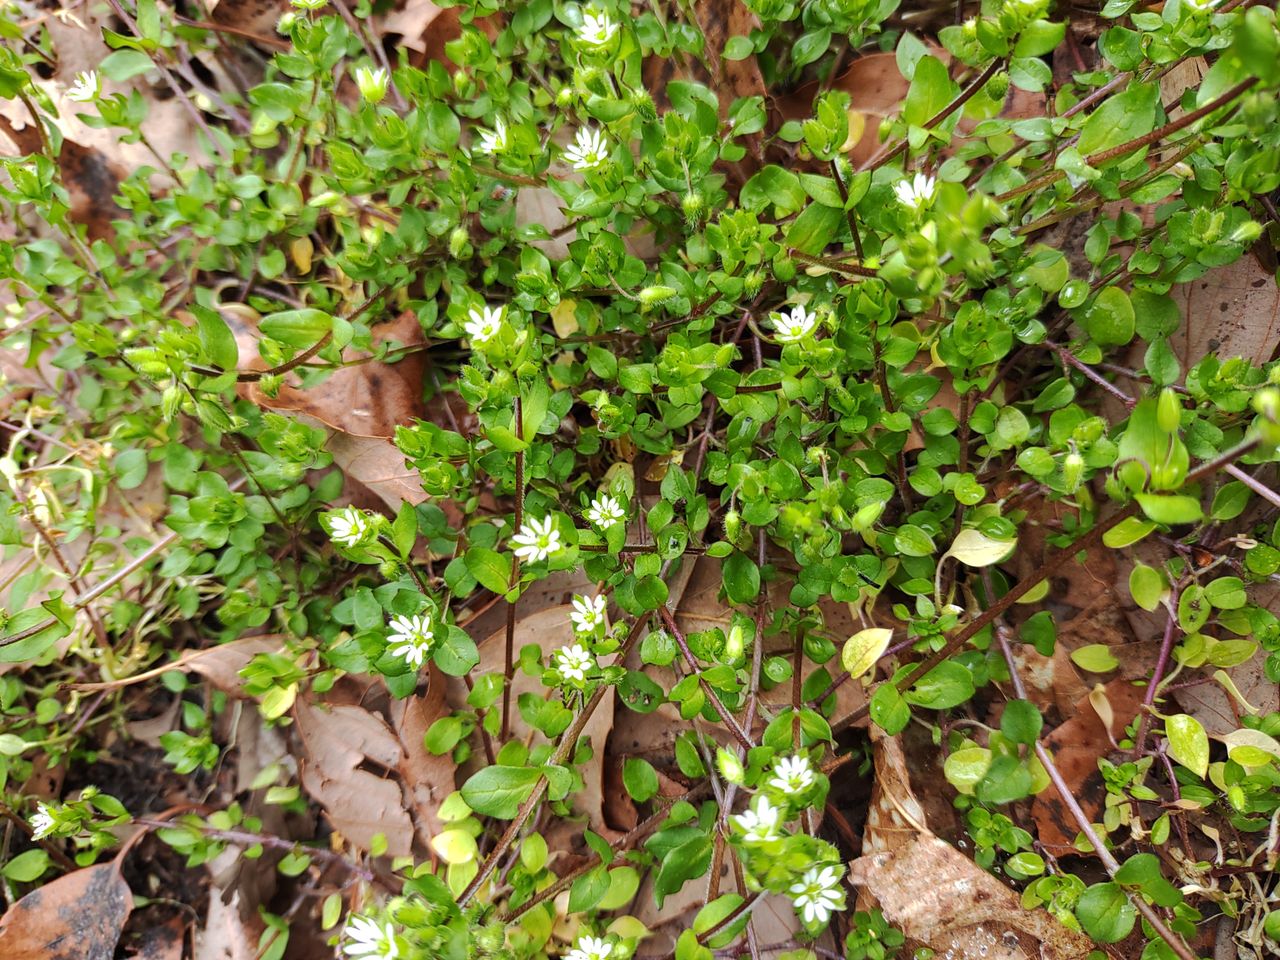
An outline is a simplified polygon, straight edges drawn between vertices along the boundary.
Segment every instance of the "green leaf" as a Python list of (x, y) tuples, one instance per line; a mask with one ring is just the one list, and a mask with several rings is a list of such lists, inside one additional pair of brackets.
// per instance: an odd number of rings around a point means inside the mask
[(334, 330), (334, 318), (325, 312), (310, 308), (304, 308), (276, 313), (262, 319), (259, 328), (264, 335), (285, 344), (298, 348), (304, 349), (312, 346), (326, 334)]
[(1239, 577), (1228, 576), (1218, 578), (1212, 581), (1204, 587), (1204, 596), (1215, 608), (1227, 610), (1234, 610), (1242, 608), (1248, 600), (1243, 581)]
[(155, 64), (150, 56), (140, 50), (132, 49), (121, 49), (109, 54), (100, 62), (98, 69), (105, 77), (119, 83), (123, 83), (142, 73), (155, 68)]
[(1119, 666), (1119, 662), (1109, 647), (1103, 644), (1090, 644), (1082, 646), (1071, 652), (1070, 659), (1080, 668), (1093, 673), (1105, 673), (1114, 670)]
[(814, 202), (810, 204), (792, 223), (787, 233), (786, 239), (789, 246), (801, 252), (817, 256), (835, 237), (845, 220), (845, 214), (841, 209)]
[(944, 762), (943, 772), (946, 779), (958, 792), (964, 795), (973, 795), (975, 787), (984, 779), (992, 764), (992, 752), (987, 748), (975, 746), (952, 751)]
[(937, 665), (904, 694), (904, 698), (912, 704), (930, 709), (941, 710), (956, 706), (970, 699), (975, 691), (972, 673), (959, 663), (949, 660)]
[(859, 631), (847, 640), (842, 651), (842, 664), (854, 680), (871, 670), (887, 648), (894, 632), (889, 628), (869, 628)]
[(911, 126), (922, 127), (933, 117), (947, 106), (959, 90), (951, 79), (945, 65), (935, 57), (926, 54), (917, 61), (909, 89), (902, 108), (902, 119)]
[(804, 206), (807, 196), (797, 175), (776, 165), (767, 165), (751, 177), (741, 189), (739, 199), (741, 206), (747, 209), (761, 211), (771, 204), (777, 207), (780, 213), (784, 215), (798, 211)]
[(1195, 523), (1203, 517), (1200, 501), (1196, 498), (1187, 495), (1139, 493), (1135, 496), (1147, 517), (1158, 523), (1169, 525), (1179, 525)]
[(10, 880), (23, 883), (33, 882), (45, 873), (50, 865), (49, 855), (45, 850), (37, 848), (25, 851), (9, 860), (3, 867), (3, 875)]
[(1132, 598), (1141, 608), (1150, 612), (1155, 610), (1168, 589), (1164, 577), (1159, 570), (1137, 561), (1130, 574), (1129, 587)]
[(577, 879), (571, 886), (568, 904), (568, 912), (572, 914), (595, 908), (600, 901), (609, 890), (610, 880), (606, 867), (602, 865), (589, 871)]
[(659, 783), (656, 771), (650, 763), (642, 758), (630, 757), (624, 760), (623, 771), (623, 785), (630, 797), (638, 803), (648, 801), (658, 794)]
[(1155, 522), (1142, 520), (1136, 517), (1127, 517), (1103, 535), (1103, 541), (1106, 546), (1115, 549), (1130, 545), (1141, 540), (1154, 530), (1156, 526)]
[(1209, 762), (1209, 740), (1205, 730), (1198, 720), (1186, 714), (1175, 714), (1165, 719), (1165, 730), (1169, 744), (1168, 751), (1171, 758), (1203, 778), (1207, 774)]
[(461, 788), (462, 798), (472, 810), (483, 815), (509, 820), (515, 817), (522, 803), (530, 796), (542, 773), (534, 768), (495, 764), (481, 769), (471, 776)]
[(466, 631), (452, 624), (439, 641), (432, 654), (433, 661), (442, 672), (451, 676), (466, 676), (479, 662), (479, 654), (475, 643)]
[(869, 703), (869, 714), (871, 719), (889, 735), (894, 735), (902, 731), (910, 721), (911, 714), (909, 706), (892, 682), (884, 682), (877, 687)]
[(467, 569), (482, 586), (498, 594), (505, 594), (511, 585), (512, 557), (508, 554), (499, 552), (486, 547), (472, 546), (466, 551), (465, 560)]
[(1075, 909), (1076, 916), (1085, 932), (1096, 941), (1103, 943), (1115, 943), (1125, 938), (1133, 928), (1136, 917), (1136, 911), (1122, 887), (1112, 882), (1093, 884), (1082, 893)]
[(1006, 703), (1001, 719), (1001, 732), (1015, 742), (1031, 745), (1038, 739), (1043, 726), (1043, 718), (1038, 708), (1029, 701), (1018, 699)]
[(212, 363), (225, 371), (236, 370), (239, 361), (238, 347), (234, 334), (222, 316), (215, 311), (193, 303), (190, 307), (197, 321), (197, 328), (205, 356)]
[[(1086, 157), (1124, 143), (1150, 132), (1154, 128), (1159, 89), (1156, 84), (1131, 83), (1124, 91), (1111, 97), (1093, 112), (1083, 126), (1076, 149)], [(1116, 286), (1108, 290), (1120, 290)]]
[(722, 55), (724, 59), (731, 61), (739, 61), (745, 59), (754, 52), (754, 45), (748, 36), (732, 36), (726, 41)]
[(743, 553), (738, 552), (725, 559), (722, 569), (722, 577), (726, 593), (731, 603), (742, 604), (751, 602), (758, 596), (760, 588), (760, 572), (755, 562)]
[(1081, 320), (1082, 325), (1094, 342), (1103, 346), (1128, 344), (1134, 336), (1136, 324), (1136, 314), (1128, 294), (1118, 286), (1110, 286), (1103, 289), (1086, 310)]
[[(71, 627), (55, 616), (54, 622), (28, 637), (20, 641), (0, 645), (0, 662), (13, 663), (38, 659), (58, 641), (70, 633)], [(23, 611), (12, 618), (6, 626), (6, 637), (17, 635), (50, 619), (47, 600), (41, 607)]]
[(998, 563), (1008, 558), (1017, 546), (1016, 541), (991, 539), (975, 528), (963, 528), (955, 538), (946, 555), (954, 558), (967, 566), (979, 568)]

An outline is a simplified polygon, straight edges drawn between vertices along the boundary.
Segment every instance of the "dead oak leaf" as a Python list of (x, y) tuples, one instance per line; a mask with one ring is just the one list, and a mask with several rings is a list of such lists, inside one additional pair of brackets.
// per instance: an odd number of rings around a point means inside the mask
[(111, 960), (124, 925), (132, 909), (132, 894), (114, 861), (72, 872), (32, 891), (12, 906), (0, 920), (0, 956), (8, 960)]
[(399, 768), (405, 756), (398, 738), (383, 719), (356, 705), (342, 704), (327, 707), (299, 699), (294, 708), (296, 727), (304, 750), (299, 762), (301, 784), (308, 794), (322, 806), (335, 829), (363, 850), (371, 850), (375, 834), (384, 834), (389, 856), (407, 856), (412, 852), (414, 828), (405, 807), (401, 787), (389, 774)]

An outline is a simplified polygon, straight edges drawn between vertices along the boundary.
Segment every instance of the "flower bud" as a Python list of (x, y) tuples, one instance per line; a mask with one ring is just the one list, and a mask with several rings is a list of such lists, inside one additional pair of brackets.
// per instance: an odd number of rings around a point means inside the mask
[(741, 527), (741, 517), (737, 510), (730, 510), (724, 515), (723, 524), (725, 539), (731, 542), (735, 542), (739, 534)]
[(723, 779), (730, 783), (741, 785), (745, 780), (745, 770), (739, 758), (733, 753), (721, 747), (717, 749), (716, 760), (717, 767)]
[(682, 210), (687, 220), (692, 224), (698, 222), (705, 207), (705, 200), (702, 194), (696, 190), (685, 194), (682, 200)]
[(461, 258), (469, 245), (470, 237), (469, 231), (461, 226), (457, 226), (451, 232), (449, 238), (449, 251), (451, 256), (455, 259)]
[(762, 288), (765, 277), (763, 273), (759, 270), (752, 270), (744, 277), (743, 284), (744, 294), (749, 298), (754, 298)]
[(1157, 425), (1163, 432), (1170, 433), (1177, 431), (1180, 425), (1182, 406), (1175, 391), (1167, 387), (1162, 390), (1157, 403)]
[(641, 290), (638, 296), (639, 302), (646, 308), (658, 305), (676, 296), (677, 292), (674, 288), (663, 286), (650, 286)]
[(388, 91), (390, 80), (387, 70), (380, 68), (375, 69), (367, 66), (356, 67), (355, 74), (355, 80), (360, 93), (363, 99), (372, 104), (377, 104), (384, 99)]
[(734, 663), (742, 657), (745, 649), (745, 635), (741, 624), (734, 623), (728, 634), (724, 650), (724, 661), (730, 663)]
[(999, 71), (991, 78), (986, 87), (987, 95), (993, 100), (998, 100), (1002, 101), (1007, 93), (1010, 83), (1010, 78), (1007, 71)]
[(161, 401), (161, 411), (163, 419), (167, 422), (171, 422), (179, 410), (183, 395), (181, 390), (176, 384), (172, 384), (163, 389)]
[(1083, 475), (1085, 464), (1082, 456), (1074, 450), (1066, 455), (1063, 462), (1063, 484), (1067, 494), (1074, 494), (1079, 488)]

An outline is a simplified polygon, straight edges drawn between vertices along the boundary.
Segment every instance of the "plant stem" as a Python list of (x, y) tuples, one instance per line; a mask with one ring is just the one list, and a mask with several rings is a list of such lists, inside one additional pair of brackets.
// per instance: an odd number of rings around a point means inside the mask
[(1145, 752), (1145, 744), (1149, 717), (1168, 663), (1176, 633), (1177, 618), (1175, 612), (1177, 608), (1177, 597), (1176, 592), (1169, 601), (1167, 621), (1157, 661), (1145, 693), (1134, 742), (1133, 754), (1134, 760), (1142, 757)]
[[(1189, 126), (1240, 96), (1258, 83), (1258, 77), (1252, 77), (1236, 85), (1209, 103), (1149, 133), (1112, 148), (1094, 153), (1085, 158), (1085, 163), (1094, 168), (1154, 143)], [(1057, 182), (1066, 175), (1063, 171), (1056, 169), (995, 197), (996, 203), (1002, 203), (1027, 193), (1033, 192)]]
[(703, 675), (703, 669), (699, 666), (690, 649), (684, 636), (669, 609), (664, 604), (658, 612), (664, 624), (674, 637), (690, 670), (698, 676), (699, 685), (732, 734), (742, 746), (749, 750), (756, 746), (750, 737), (723, 703)]
[[(459, 906), (465, 907), (493, 873), (501, 859), (519, 836), (525, 824), (544, 796), (550, 783), (544, 774), (535, 783), (529, 795), (519, 808), (514, 818), (485, 859), (476, 875), (458, 898)], [(573, 750), (586, 724), (605, 696), (612, 694), (612, 687), (600, 683), (563, 736), (547, 765), (562, 765)], [(647, 616), (641, 616), (635, 620), (614, 662), (622, 665), (636, 643), (647, 620)]]
[[(505, 741), (510, 731), (510, 707), (512, 683), (514, 676), (514, 640), (516, 600), (508, 599), (505, 633), (504, 658), (504, 680), (500, 734), (499, 740)], [(524, 507), (524, 450), (517, 450), (515, 454), (515, 506), (513, 522), (514, 530), (519, 531), (523, 523)], [(523, 441), (523, 409), (521, 396), (517, 393), (515, 404), (515, 432), (518, 439)], [(520, 556), (514, 556), (508, 592), (515, 589), (519, 582)]]

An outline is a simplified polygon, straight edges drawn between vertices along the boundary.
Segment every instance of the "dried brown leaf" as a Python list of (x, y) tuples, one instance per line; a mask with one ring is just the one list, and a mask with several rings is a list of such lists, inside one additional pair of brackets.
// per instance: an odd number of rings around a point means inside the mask
[(1047, 912), (1023, 910), (1018, 894), (930, 831), (922, 804), (914, 796), (900, 740), (878, 734), (874, 727), (876, 776), (864, 839), (864, 855), (850, 865), (850, 880), (863, 888), (858, 905), (877, 901), (887, 919), (913, 940), (938, 952), (969, 960), (1074, 960), (1086, 957), (1094, 945), (1086, 937), (1067, 929)]
[[(1104, 792), (1097, 761), (1115, 751), (1115, 741), (1137, 714), (1142, 702), (1143, 689), (1120, 677), (1102, 687), (1111, 714), (1109, 731), (1087, 693), (1077, 704), (1071, 718), (1054, 729), (1045, 739), (1045, 744), (1066, 784), (1090, 821), (1095, 822), (1101, 817)], [(1073, 843), (1079, 828), (1055, 786), (1051, 785), (1034, 798), (1031, 813), (1037, 824), (1037, 840), (1059, 856), (1074, 851)]]
[(0, 919), (0, 956), (8, 960), (111, 960), (124, 925), (132, 909), (132, 895), (115, 862), (108, 862), (70, 873), (46, 884), (28, 894), (11, 907)]
[[(326, 707), (299, 699), (294, 708), (297, 731), (304, 747), (299, 769), (303, 787), (324, 809), (335, 829), (362, 849), (370, 850), (375, 833), (385, 834), (388, 854), (403, 857), (411, 853), (414, 831), (399, 784), (389, 773), (399, 769), (405, 755), (398, 738), (383, 719), (358, 706), (342, 704)], [(374, 773), (369, 767), (381, 767), (386, 773)]]
[(1223, 358), (1241, 356), (1256, 364), (1265, 363), (1275, 356), (1280, 340), (1280, 290), (1272, 273), (1264, 269), (1253, 256), (1246, 254), (1232, 264), (1214, 269), (1197, 280), (1176, 286), (1169, 292), (1183, 312), (1184, 324), (1171, 338), (1170, 344), (1185, 369), (1211, 352)]
[(348, 365), (336, 370), (317, 386), (307, 389), (295, 386), (289, 379), (274, 397), (268, 397), (254, 385), (248, 391), (249, 399), (266, 409), (305, 415), (336, 431), (355, 437), (388, 439), (394, 436), (396, 426), (426, 417), (427, 412), (422, 397), (427, 371), (426, 342), (416, 316), (410, 311), (403, 311), (394, 321), (373, 327), (372, 340), (375, 348), (393, 342), (409, 350), (393, 364), (364, 359), (356, 355), (346, 356)]
[(424, 737), (431, 724), (450, 713), (445, 698), (446, 683), (443, 675), (433, 666), (430, 671), (426, 694), (393, 701), (390, 706), (391, 722), (402, 747), (398, 770), (411, 802), (419, 838), (426, 844), (445, 827), (438, 816), (439, 806), (455, 788), (455, 765), (449, 753), (438, 757), (424, 747)]

